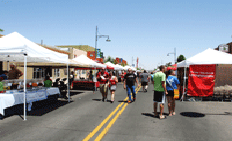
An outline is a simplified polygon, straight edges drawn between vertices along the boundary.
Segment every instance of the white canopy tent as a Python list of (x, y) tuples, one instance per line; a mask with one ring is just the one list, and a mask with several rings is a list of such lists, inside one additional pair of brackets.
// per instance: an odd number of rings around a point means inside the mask
[(80, 55), (79, 57), (72, 59), (72, 60), (80, 63), (85, 65), (89, 65), (93, 67), (102, 67), (106, 68), (106, 65), (100, 64), (102, 63), (97, 63), (93, 60), (84, 55)]
[(122, 70), (123, 68), (124, 67), (119, 67), (121, 66), (117, 64), (117, 65), (110, 63), (112, 62), (109, 62), (105, 63), (105, 64), (111, 67), (114, 67), (115, 70)]
[(177, 67), (189, 67), (189, 65), (198, 64), (232, 64), (232, 55), (230, 54), (215, 50), (214, 50), (210, 48), (190, 58), (179, 63), (177, 63)]
[(118, 70), (123, 70), (123, 66), (122, 66), (118, 64), (115, 65), (120, 69)]
[[(186, 73), (186, 68), (190, 66), (190, 65), (199, 64), (232, 64), (232, 55), (230, 54), (208, 48), (209, 49), (204, 50), (203, 52), (199, 53), (196, 55), (190, 58), (179, 63), (177, 63), (177, 67), (184, 67), (184, 85), (186, 84), (186, 78), (187, 80)], [(183, 102), (184, 89), (184, 86), (183, 87), (183, 94), (181, 99), (182, 99)]]
[(126, 70), (130, 69), (129, 68), (133, 70), (134, 71), (138, 70), (137, 69), (131, 66), (128, 65), (126, 66), (122, 69)]
[[(67, 55), (55, 52), (40, 46), (33, 42), (25, 38), (20, 34), (16, 32), (14, 32), (0, 38), (0, 45), (1, 53), (7, 55), (7, 56), (1, 55), (0, 58), (3, 61), (10, 61), (23, 62), (24, 58), (22, 54), (28, 53), (27, 54), (27, 61), (30, 62), (51, 62), (64, 63), (68, 63), (68, 57)], [(8, 56), (9, 54), (11, 54), (9, 57)]]
[[(27, 62), (46, 62), (53, 63), (51, 62), (60, 63), (67, 63), (67, 70), (68, 68), (68, 63), (69, 65), (68, 59), (68, 55), (63, 54), (52, 51), (48, 49), (46, 49), (32, 42), (25, 38), (20, 34), (16, 32), (13, 32), (1, 38), (0, 39), (0, 60), (3, 61), (20, 62), (24, 62), (24, 120), (28, 120), (26, 118), (26, 104), (27, 100), (26, 96), (27, 90), (26, 86), (27, 82)], [(70, 93), (68, 89), (68, 102), (70, 102)], [(66, 84), (69, 85), (69, 83)]]

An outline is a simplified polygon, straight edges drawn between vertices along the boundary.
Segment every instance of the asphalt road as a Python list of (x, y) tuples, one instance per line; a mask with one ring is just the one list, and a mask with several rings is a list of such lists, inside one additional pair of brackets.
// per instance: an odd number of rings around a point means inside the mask
[[(152, 100), (153, 96), (152, 85), (150, 84), (147, 93), (142, 92), (142, 88), (137, 92), (137, 101), (130, 104), (122, 101), (127, 97), (126, 92), (120, 83), (116, 92), (115, 103), (105, 102), (101, 102), (101, 95), (99, 91), (94, 94), (91, 92), (75, 93), (72, 97), (72, 102), (70, 103), (61, 99), (55, 103), (47, 102), (38, 104), (36, 108), (29, 113), (27, 121), (23, 121), (22, 116), (16, 114), (22, 114), (22, 111), (16, 110), (15, 114), (6, 117), (0, 121), (0, 141), (60, 141), (64, 140), (69, 141), (80, 141), (84, 139), (88, 140), (117, 141), (148, 141), (152, 140), (173, 141), (196, 141), (202, 140), (207, 141), (232, 140), (232, 102), (182, 102), (176, 101), (176, 115), (161, 120), (153, 117), (153, 104)], [(167, 104), (165, 104), (165, 114), (168, 114)], [(111, 98), (109, 94), (107, 98)]]

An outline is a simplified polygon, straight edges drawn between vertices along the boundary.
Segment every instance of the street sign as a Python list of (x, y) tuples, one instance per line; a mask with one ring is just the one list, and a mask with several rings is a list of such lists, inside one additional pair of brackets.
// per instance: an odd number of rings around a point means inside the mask
[(96, 58), (101, 58), (101, 49), (97, 49), (96, 52)]
[(100, 58), (103, 58), (103, 52), (100, 52)]

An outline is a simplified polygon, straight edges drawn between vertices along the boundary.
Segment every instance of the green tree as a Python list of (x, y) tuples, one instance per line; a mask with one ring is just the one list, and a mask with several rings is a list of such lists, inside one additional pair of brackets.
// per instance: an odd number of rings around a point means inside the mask
[(182, 62), (180, 61), (186, 60), (186, 57), (182, 56), (184, 55), (179, 55), (181, 56), (177, 57), (177, 62)]
[(111, 62), (111, 57), (109, 56), (108, 55), (107, 62)]
[(113, 64), (115, 64), (115, 59), (113, 58), (112, 57), (110, 62)]
[(165, 66), (167, 66), (165, 67), (172, 66), (172, 62), (169, 62), (168, 64), (167, 62)]
[(125, 67), (123, 66), (126, 66), (126, 64), (122, 62), (121, 65), (121, 66)]
[(0, 29), (0, 32), (3, 32), (5, 30)]

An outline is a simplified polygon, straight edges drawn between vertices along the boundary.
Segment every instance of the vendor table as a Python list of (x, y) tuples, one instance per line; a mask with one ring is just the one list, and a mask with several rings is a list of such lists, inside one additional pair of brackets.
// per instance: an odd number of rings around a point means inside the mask
[[(5, 115), (5, 108), (6, 110), (8, 106), (9, 107), (19, 104), (23, 104), (24, 102), (24, 92), (22, 91), (13, 90), (9, 90), (5, 92), (7, 93), (1, 93), (0, 96), (0, 113), (1, 115)], [(60, 92), (58, 88), (54, 87), (48, 88), (44, 88), (44, 87), (42, 88), (32, 89), (28, 89), (26, 96), (27, 98), (27, 103), (29, 103), (28, 107), (28, 111), (30, 111), (31, 110), (32, 102), (34, 102), (42, 100), (48, 99), (48, 97), (53, 95), (60, 94)]]
[(85, 90), (87, 89), (94, 90), (96, 85), (97, 89), (98, 88), (100, 84), (99, 85), (100, 82), (89, 81), (81, 80), (76, 80), (78, 81), (74, 81), (72, 82), (73, 90)]

